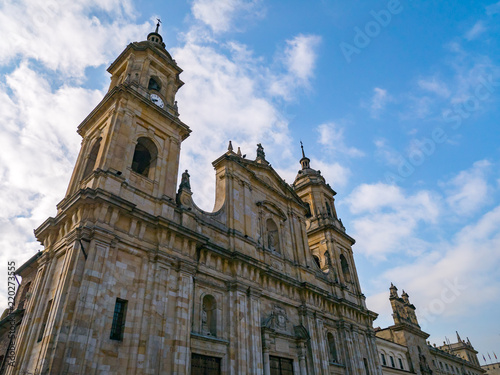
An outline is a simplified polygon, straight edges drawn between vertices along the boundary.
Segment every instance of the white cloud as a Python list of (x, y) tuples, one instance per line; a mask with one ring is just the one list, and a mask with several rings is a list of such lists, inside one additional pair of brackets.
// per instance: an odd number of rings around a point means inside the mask
[(387, 165), (392, 167), (396, 167), (400, 166), (404, 159), (403, 155), (388, 145), (388, 140), (383, 138), (375, 139), (374, 143), (376, 147), (376, 155), (384, 161)]
[(495, 3), (486, 7), (486, 14), (489, 16), (495, 15), (500, 13), (500, 2), (496, 2), (498, 3)]
[[(192, 28), (184, 46), (171, 51), (184, 71), (182, 78), (187, 84), (178, 92), (179, 109), (183, 120), (193, 129), (193, 133), (184, 143), (181, 158), (181, 169), (189, 168), (192, 180), (195, 202), (205, 209), (211, 209), (214, 199), (214, 173), (209, 163), (225, 152), (228, 141), (232, 139), (235, 150), (239, 146), (247, 158), (255, 158), (256, 143), (262, 143), (265, 149), (266, 156), (276, 169), (285, 173), (284, 177), (292, 183), (298, 168), (290, 166), (290, 160), (294, 160), (290, 145), (291, 139), (288, 132), (288, 123), (277, 108), (274, 99), (282, 97), (288, 99), (295, 95), (297, 89), (307, 87), (313, 74), (316, 58), (315, 50), (320, 41), (320, 37), (299, 35), (287, 41), (285, 50), (280, 54), (279, 60), (285, 68), (285, 73), (269, 67), (244, 44), (233, 42), (222, 45), (216, 43), (204, 44), (204, 35), (201, 30)], [(326, 171), (343, 183), (347, 180), (348, 170), (337, 165), (326, 163)], [(279, 92), (269, 91), (270, 87), (280, 87)]]
[(304, 35), (300, 34), (293, 39), (287, 41), (287, 47), (285, 50), (285, 62), (289, 72), (298, 79), (305, 81), (309, 80), (313, 74), (316, 60), (316, 49), (322, 39), (318, 36), (314, 35)]
[(404, 194), (403, 190), (397, 186), (378, 183), (376, 184), (363, 184), (354, 189), (352, 193), (345, 200), (351, 212), (356, 216), (351, 223), (354, 229), (354, 236), (357, 240), (357, 251), (375, 259), (386, 259), (387, 255), (396, 252), (411, 254), (424, 252), (428, 245), (426, 242), (416, 238), (416, 232), (420, 224), (435, 223), (440, 214), (440, 206), (435, 195), (428, 191), (423, 190), (411, 195)]
[[(411, 294), (411, 300), (417, 307), (417, 312), (419, 320), (424, 329), (429, 329), (434, 322), (442, 321), (442, 317), (449, 317), (456, 316), (469, 317), (483, 306), (493, 301), (500, 292), (500, 254), (498, 250), (500, 243), (500, 205), (485, 214), (476, 222), (463, 228), (451, 240), (433, 244), (432, 250), (420, 255), (416, 261), (412, 261), (400, 266), (391, 268), (378, 278), (377, 282), (382, 282), (388, 285), (391, 281)], [(378, 294), (368, 299), (375, 306), (380, 306), (384, 303), (388, 304), (387, 294)]]
[(248, 1), (242, 0), (194, 0), (192, 6), (192, 12), (195, 18), (201, 21), (207, 25), (216, 33), (225, 32), (236, 29), (235, 20), (238, 16), (243, 15), (262, 16), (263, 11), (260, 7), (261, 0), (252, 0)]
[(310, 89), (310, 81), (313, 76), (317, 57), (317, 49), (321, 41), (321, 37), (314, 35), (305, 35), (299, 34), (292, 39), (286, 41), (286, 47), (283, 53), (279, 58), (284, 65), (286, 72), (281, 74), (276, 74), (270, 79), (269, 92), (273, 95), (280, 96), (289, 101), (293, 97), (296, 90), (300, 88)]
[[(86, 67), (91, 66), (95, 67), (108, 62), (120, 52), (130, 41), (146, 34), (151, 28), (150, 24), (136, 25), (131, 24), (127, 21), (134, 18), (134, 11), (130, 1), (86, 1), (82, 0), (66, 1), (25, 0), (17, 2), (3, 2), (0, 11), (0, 34), (10, 36), (6, 38), (0, 38), (0, 65), (6, 65), (18, 58), (31, 59), (41, 62), (44, 66), (52, 70), (56, 70), (68, 77), (77, 78), (82, 78)], [(107, 12), (113, 22), (102, 21), (106, 17), (98, 18), (94, 14), (98, 12)]]
[[(24, 62), (6, 77), (6, 85), (0, 87), (0, 112), (3, 116), (0, 132), (0, 203), (2, 209), (0, 213), (0, 248), (4, 249), (0, 256), (0, 274), (6, 274), (6, 261), (14, 259), (19, 262), (27, 260), (39, 246), (33, 236), (33, 230), (43, 222), (49, 214), (54, 215), (56, 205), (64, 196), (81, 140), (75, 131), (78, 125), (103, 96), (102, 92), (67, 86), (52, 91), (48, 81), (40, 76)], [(0, 299), (0, 305), (5, 305), (6, 300)], [(1, 293), (2, 298), (7, 294)]]
[(391, 96), (388, 94), (387, 90), (377, 87), (373, 89), (374, 93), (371, 99), (369, 107), (372, 118), (377, 118), (385, 108), (388, 103), (392, 100)]
[(493, 187), (489, 186), (487, 179), (487, 174), (491, 168), (491, 163), (485, 160), (475, 162), (472, 168), (461, 172), (448, 182), (442, 184), (447, 194), (446, 200), (452, 211), (461, 215), (474, 213), (485, 205), (490, 199), (490, 194)]
[(427, 79), (428, 80), (422, 79), (418, 81), (418, 85), (421, 89), (434, 93), (439, 96), (446, 98), (450, 97), (450, 92), (446, 84), (440, 81), (438, 81), (434, 76), (433, 78)]
[(486, 28), (482, 21), (479, 21), (475, 23), (475, 24), (470, 30), (469, 29), (465, 35), (465, 38), (470, 41), (475, 39), (488, 30)]
[(335, 123), (331, 122), (329, 123), (321, 124), (316, 129), (319, 134), (318, 143), (324, 146), (325, 150), (330, 152), (334, 152), (340, 154), (344, 154), (351, 157), (359, 157), (364, 156), (364, 153), (360, 150), (354, 147), (350, 147), (345, 144), (344, 135), (344, 129)]

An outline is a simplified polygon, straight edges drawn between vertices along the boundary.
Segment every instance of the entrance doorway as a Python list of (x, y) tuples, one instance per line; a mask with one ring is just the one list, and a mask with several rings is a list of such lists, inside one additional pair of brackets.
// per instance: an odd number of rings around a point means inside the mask
[(191, 375), (221, 375), (221, 360), (220, 358), (201, 355), (193, 353), (191, 363)]
[(270, 371), (271, 375), (292, 375), (294, 374), (293, 369), (293, 361), (294, 360), (285, 358), (270, 356)]

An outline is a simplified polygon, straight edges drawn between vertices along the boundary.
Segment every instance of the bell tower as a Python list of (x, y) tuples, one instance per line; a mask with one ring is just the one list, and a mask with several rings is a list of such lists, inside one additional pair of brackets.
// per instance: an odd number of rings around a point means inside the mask
[(162, 199), (175, 200), (180, 149), (181, 142), (189, 135), (190, 129), (180, 120), (175, 95), (177, 91), (183, 84), (179, 77), (182, 71), (166, 49), (157, 23), (156, 30), (148, 35), (146, 41), (130, 43), (107, 70), (111, 75), (111, 82), (106, 96), (78, 127), (78, 133), (83, 137), (81, 150), (66, 195), (66, 200), (82, 189), (102, 189), (126, 199), (131, 199), (132, 195), (140, 194), (154, 200)]
[(338, 289), (337, 294), (347, 294), (352, 301), (365, 307), (364, 296), (362, 296), (351, 246), (355, 243), (354, 239), (348, 235), (341, 221), (337, 216), (334, 197), (336, 193), (325, 180), (320, 171), (312, 169), (310, 165), (310, 159), (306, 156), (301, 142), (302, 157), (300, 161), (301, 167), (292, 186), (302, 200), (308, 204), (310, 210), (307, 220), (307, 231), (309, 246), (318, 267), (324, 272), (329, 273), (331, 278), (336, 284)]
[[(188, 137), (190, 130), (179, 118), (175, 95), (183, 83), (179, 77), (182, 70), (165, 48), (158, 24), (155, 31), (150, 33), (144, 41), (130, 43), (107, 70), (111, 75), (111, 83), (105, 96), (77, 128), (83, 139), (80, 152), (65, 197), (57, 206), (57, 215), (48, 219), (35, 230), (35, 236), (44, 248), (37, 259), (33, 295), (26, 309), (25, 317), (18, 332), (17, 367), (9, 369), (8, 374), (29, 373), (50, 374), (95, 372), (94, 363), (102, 363), (103, 368), (109, 368), (111, 358), (118, 373), (127, 373), (127, 348), (134, 347), (148, 355), (129, 357), (135, 366), (154, 368), (160, 362), (157, 346), (163, 332), (153, 335), (154, 317), (161, 309), (166, 315), (166, 308), (158, 308), (169, 291), (158, 292), (157, 283), (163, 288), (167, 284), (166, 251), (176, 244), (173, 229), (179, 226), (175, 199), (181, 142)], [(177, 264), (181, 286), (171, 283), (172, 288), (187, 295), (192, 268)], [(175, 351), (165, 350), (161, 352), (163, 363), (174, 363), (168, 356), (179, 357), (186, 346), (177, 345)], [(178, 241), (178, 248), (191, 255), (196, 241)], [(181, 370), (169, 369), (161, 373), (181, 373)], [(139, 340), (123, 342), (124, 335)], [(182, 311), (171, 315), (181, 320)], [(157, 266), (157, 260), (161, 255), (163, 266)], [(187, 329), (176, 320), (175, 327)]]

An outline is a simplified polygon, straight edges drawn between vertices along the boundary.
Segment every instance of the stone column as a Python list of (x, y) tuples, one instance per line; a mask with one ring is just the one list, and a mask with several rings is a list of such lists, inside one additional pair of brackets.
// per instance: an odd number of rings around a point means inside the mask
[(268, 339), (265, 338), (263, 344), (263, 369), (264, 375), (270, 375), (270, 366), (269, 349), (267, 341)]
[(249, 354), (247, 338), (249, 328), (247, 312), (248, 307), (247, 294), (239, 288), (238, 289), (235, 294), (236, 300), (236, 308), (235, 312), (237, 345), (238, 349), (237, 356), (237, 372), (239, 375), (243, 375), (247, 374), (250, 356)]
[(319, 350), (321, 358), (321, 368), (323, 374), (328, 375), (329, 373), (329, 354), (326, 345), (326, 341), (327, 341), (324, 328), (323, 320), (317, 317), (316, 320)]
[(307, 349), (305, 343), (301, 343), (297, 346), (299, 346), (298, 355), (299, 363), (300, 375), (307, 375), (307, 371), (306, 354)]
[(181, 261), (179, 265), (178, 278), (178, 290), (176, 298), (176, 303), (174, 337), (173, 341), (175, 346), (173, 356), (173, 375), (189, 374), (191, 356), (190, 341), (192, 313), (192, 297), (194, 293), (194, 285), (193, 278), (196, 270), (193, 265)]
[(249, 310), (250, 340), (251, 368), (251, 373), (255, 375), (263, 375), (262, 343), (260, 309), (260, 305), (261, 291), (254, 288), (250, 288), (249, 293)]

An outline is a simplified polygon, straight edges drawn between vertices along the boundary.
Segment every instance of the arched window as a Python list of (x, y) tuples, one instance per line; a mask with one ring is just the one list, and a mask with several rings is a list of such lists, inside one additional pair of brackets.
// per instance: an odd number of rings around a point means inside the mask
[(206, 335), (217, 336), (217, 306), (216, 301), (214, 297), (210, 295), (205, 295), (202, 302), (201, 321), (202, 333)]
[(307, 210), (306, 217), (310, 217), (312, 216), (312, 212), (311, 205), (309, 202), (305, 202), (307, 205)]
[(336, 347), (334, 338), (332, 333), (329, 332), (327, 335), (328, 347), (330, 359), (331, 362), (338, 363), (338, 359)]
[(327, 215), (331, 217), (332, 215), (331, 207), (330, 207), (329, 203), (325, 201)]
[(276, 224), (272, 219), (268, 219), (266, 223), (267, 237), (267, 244), (269, 249), (275, 251), (280, 252), (279, 235), (278, 228)]
[(352, 281), (351, 280), (351, 277), (348, 263), (346, 259), (342, 253), (340, 256), (340, 258), (341, 266), (345, 281), (348, 282)]
[(319, 257), (315, 255), (313, 255), (313, 258), (317, 266), (321, 269), (321, 263)]
[(151, 77), (148, 84), (148, 90), (153, 90), (160, 91), (161, 87), (159, 80), (155, 79), (156, 78)]
[(136, 145), (132, 163), (132, 170), (135, 172), (148, 177), (151, 170), (155, 167), (157, 155), (157, 149), (154, 143), (149, 139), (141, 136), (138, 140)]
[(94, 144), (90, 152), (85, 168), (83, 176), (84, 179), (90, 175), (93, 172), (97, 158), (100, 147), (101, 139), (100, 137)]

